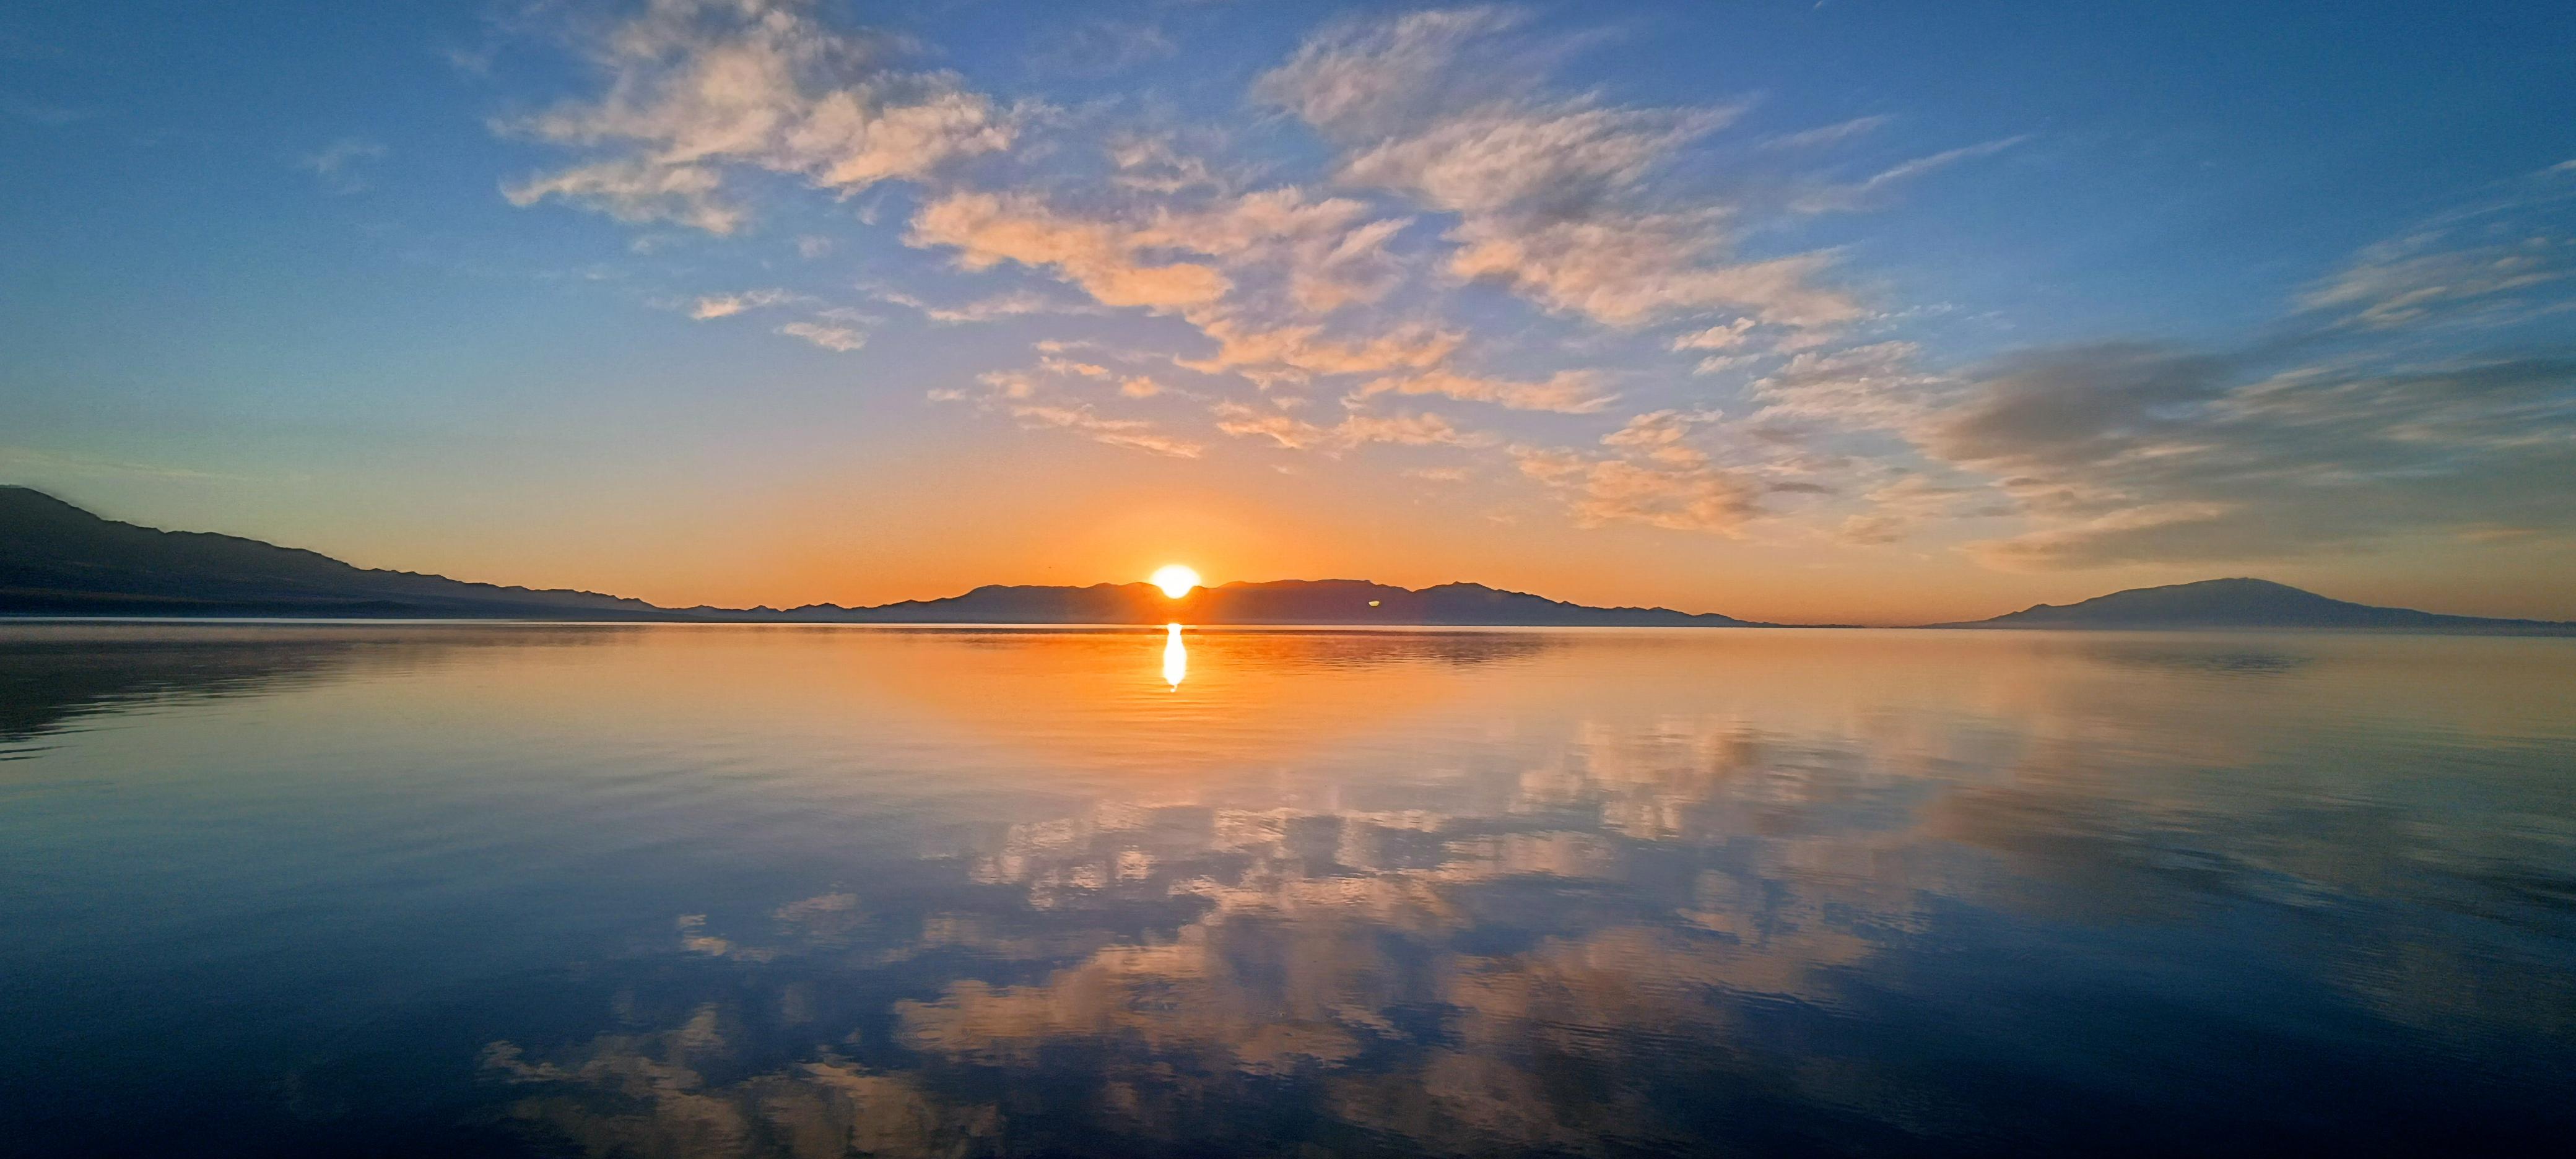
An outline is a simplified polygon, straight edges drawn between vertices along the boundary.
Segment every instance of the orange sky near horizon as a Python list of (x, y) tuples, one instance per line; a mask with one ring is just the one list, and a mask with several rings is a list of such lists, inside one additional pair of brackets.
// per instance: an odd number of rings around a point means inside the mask
[(462, 494), (437, 499), (352, 488), (320, 504), (264, 504), (206, 486), (123, 488), (73, 478), (47, 488), (102, 515), (168, 529), (221, 531), (316, 550), (361, 566), (430, 572), (464, 580), (599, 591), (668, 606), (865, 605), (954, 595), (982, 584), (1081, 584), (1140, 581), (1167, 562), (1191, 565), (1211, 584), (1278, 579), (1361, 579), (1416, 588), (1460, 580), (1598, 606), (1659, 606), (1780, 623), (1922, 624), (1972, 619), (2134, 587), (2252, 573), (2345, 599), (2460, 614), (2576, 619), (2576, 594), (2560, 582), (2576, 565), (2565, 547), (2485, 548), (2487, 567), (2463, 576), (2437, 544), (2269, 566), (2179, 564), (2039, 572), (2001, 571), (1947, 545), (1893, 552), (1756, 526), (1741, 537), (1690, 535), (1630, 524), (1582, 528), (1550, 504), (1494, 505), (1488, 491), (1390, 492), (1347, 472), (1290, 475), (1240, 464), (1138, 459), (1109, 448), (1032, 439), (1029, 451), (958, 478), (897, 456), (780, 486), (763, 481), (759, 498), (677, 480), (664, 492), (613, 497), (566, 489), (540, 499)]

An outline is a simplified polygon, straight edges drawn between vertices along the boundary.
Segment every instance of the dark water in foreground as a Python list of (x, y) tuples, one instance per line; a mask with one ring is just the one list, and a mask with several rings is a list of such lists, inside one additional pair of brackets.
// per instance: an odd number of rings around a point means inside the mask
[(1671, 630), (1441, 633), (1119, 632), (646, 627), (0, 626), (0, 1148), (13, 1154), (1162, 1155), (2558, 1151), (2576, 1124), (2576, 640)]

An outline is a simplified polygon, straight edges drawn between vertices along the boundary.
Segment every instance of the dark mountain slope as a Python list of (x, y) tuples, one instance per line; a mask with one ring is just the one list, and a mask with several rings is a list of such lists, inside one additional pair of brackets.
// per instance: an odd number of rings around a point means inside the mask
[(2447, 615), (2336, 600), (2287, 585), (2251, 578), (2232, 578), (2122, 591), (2064, 606), (2043, 604), (1986, 620), (1943, 627), (2098, 629), (2213, 628), (2329, 628), (2548, 633), (2576, 630), (2576, 625), (2551, 622)]
[(856, 608), (822, 605), (775, 613), (740, 613), (710, 608), (689, 609), (690, 614), (718, 618), (771, 617), (824, 621), (936, 623), (1187, 623), (1205, 625), (1287, 625), (1628, 626), (1744, 626), (1747, 622), (1716, 614), (1688, 614), (1660, 608), (1595, 608), (1463, 582), (1417, 590), (1354, 580), (1288, 580), (1203, 587), (1175, 600), (1147, 583), (1059, 587), (986, 585), (956, 597)]
[(318, 553), (222, 534), (163, 531), (105, 519), (30, 488), (0, 486), (0, 613), (96, 615), (456, 616), (636, 619), (671, 617), (641, 601), (584, 592), (495, 586), (415, 573), (361, 569)]
[(1196, 624), (1579, 625), (1741, 625), (1735, 618), (1644, 608), (1593, 608), (1465, 583), (1415, 590), (1350, 580), (1239, 583), (1195, 591), (1175, 601), (1145, 583), (1068, 586), (984, 586), (954, 597), (859, 608), (819, 605), (788, 610), (697, 608), (675, 610), (589, 592), (499, 587), (416, 573), (361, 569), (317, 553), (221, 534), (163, 531), (105, 519), (32, 489), (0, 486), (0, 614), (55, 615), (383, 617), (782, 622), (1156, 624), (1178, 620)]

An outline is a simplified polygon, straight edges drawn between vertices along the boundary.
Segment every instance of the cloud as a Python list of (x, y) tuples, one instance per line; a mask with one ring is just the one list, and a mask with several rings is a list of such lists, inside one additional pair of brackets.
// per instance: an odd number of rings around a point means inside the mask
[(1178, 249), (1217, 257), (1232, 266), (1271, 265), (1284, 269), (1288, 298), (1304, 312), (1321, 315), (1349, 303), (1374, 301), (1390, 287), (1396, 271), (1384, 247), (1410, 220), (1376, 219), (1367, 204), (1348, 198), (1313, 198), (1294, 185), (1224, 197), (1204, 209), (1156, 212), (1128, 236), (1132, 246), (1145, 249)]
[(1426, 370), (1444, 363), (1466, 341), (1463, 333), (1414, 325), (1399, 326), (1363, 339), (1340, 339), (1326, 336), (1322, 327), (1311, 325), (1262, 328), (1219, 317), (1201, 324), (1201, 331), (1218, 342), (1218, 351), (1207, 359), (1176, 359), (1179, 366), (1205, 373), (1238, 372), (1263, 380), (1304, 381), (1312, 377)]
[(1942, 402), (1951, 384), (1939, 376), (1923, 373), (1915, 365), (1917, 349), (1912, 343), (1882, 342), (1828, 351), (1806, 351), (1794, 356), (1778, 370), (1753, 384), (1751, 394), (1765, 405), (1756, 419), (1820, 420), (1840, 426), (1864, 429), (1902, 427)]
[(1491, 446), (1497, 440), (1489, 434), (1459, 430), (1443, 416), (1422, 412), (1381, 415), (1353, 412), (1331, 428), (1307, 422), (1278, 411), (1226, 400), (1214, 408), (1218, 430), (1233, 436), (1268, 438), (1280, 447), (1296, 450), (1316, 449), (1339, 450), (1377, 442), (1416, 446), (1447, 445), (1465, 447)]
[(1867, 209), (1881, 204), (1887, 191), (1895, 185), (1920, 177), (1965, 160), (1996, 154), (2029, 140), (2025, 134), (1949, 150), (1903, 162), (1856, 183), (1825, 186), (1794, 198), (1789, 206), (1795, 211), (1809, 214)]
[(1523, 23), (1521, 12), (1496, 6), (1419, 12), (1385, 20), (1346, 20), (1307, 40), (1287, 62), (1256, 80), (1252, 94), (1257, 101), (1286, 109), (1305, 122), (1339, 134), (1358, 136), (1389, 133), (1429, 112), (1440, 100), (1495, 94), (1522, 86), (1529, 72), (1492, 69), (1462, 77), (1451, 74), (1451, 66), (1465, 48)]
[(1883, 114), (1859, 117), (1807, 130), (1770, 137), (1759, 144), (1766, 149), (1802, 149), (1831, 145), (1869, 133), (1893, 120)]
[(331, 193), (350, 194), (364, 191), (369, 185), (361, 171), (366, 163), (380, 160), (390, 153), (383, 144), (359, 138), (344, 138), (301, 160), (301, 167), (315, 174)]
[(1499, 284), (1552, 310), (1619, 327), (1635, 327), (1665, 316), (1725, 307), (1789, 327), (1827, 326), (1859, 315), (1849, 296), (1818, 283), (1830, 257), (1806, 253), (1751, 262), (1736, 259), (1725, 223), (1732, 208), (1709, 201), (1687, 210), (1660, 208), (1648, 181), (1682, 147), (1729, 124), (1741, 108), (1643, 108), (1610, 106), (1590, 96), (1546, 101), (1531, 94), (1540, 69), (1524, 63), (1535, 54), (1501, 37), (1520, 22), (1516, 12), (1482, 8), (1346, 23), (1309, 40), (1290, 60), (1255, 83), (1254, 98), (1292, 112), (1342, 149), (1337, 175), (1346, 184), (1392, 191), (1458, 218), (1446, 236), (1456, 247), (1446, 267), (1455, 278)]
[(703, 321), (732, 316), (753, 309), (763, 308), (797, 300), (799, 296), (785, 290), (772, 288), (698, 297), (690, 308), (690, 318)]
[[(1863, 497), (1869, 507), (1846, 518), (1836, 531), (1836, 537), (1850, 544), (1872, 546), (1898, 542), (1923, 526), (1946, 518), (2007, 516), (2018, 513), (2017, 505), (2001, 499), (1992, 487), (1980, 484), (1942, 483), (1920, 474), (1907, 474), (1867, 492)], [(1789, 489), (1775, 484), (1774, 491)]]
[(1637, 416), (1601, 440), (1609, 454), (1519, 446), (1510, 449), (1520, 472), (1560, 493), (1582, 527), (1628, 522), (1674, 530), (1734, 534), (1758, 513), (1760, 487), (1741, 475), (1718, 468), (1690, 439), (1695, 428), (1718, 419), (1715, 413), (1662, 410)]
[(851, 328), (807, 322), (794, 322), (777, 327), (777, 333), (798, 338), (828, 350), (845, 353), (859, 349), (865, 344), (866, 336), (861, 332)]
[(605, 82), (602, 95), (496, 123), (503, 132), (602, 154), (596, 159), (509, 185), (504, 194), (518, 206), (560, 196), (632, 222), (671, 221), (721, 235), (740, 229), (746, 212), (725, 194), (723, 169), (734, 165), (797, 177), (846, 196), (888, 179), (921, 179), (952, 160), (1009, 149), (1022, 119), (945, 73), (900, 71), (888, 65), (892, 43), (824, 25), (812, 0), (651, 0), (638, 15), (580, 41)]
[(1354, 393), (1357, 398), (1389, 393), (1413, 395), (1440, 395), (1461, 400), (1493, 403), (1507, 408), (1578, 414), (1594, 413), (1607, 407), (1618, 396), (1602, 391), (1598, 372), (1579, 370), (1561, 371), (1542, 381), (1518, 381), (1463, 374), (1447, 370), (1433, 370), (1416, 374), (1375, 379), (1364, 384)]
[(1112, 138), (1104, 151), (1117, 170), (1108, 177), (1113, 185), (1142, 192), (1170, 195), (1197, 189), (1224, 191), (1229, 186), (1204, 159), (1179, 152), (1169, 134), (1149, 135), (1123, 134)]
[(2576, 171), (2570, 162), (2515, 181), (2481, 203), (2435, 217), (2403, 235), (2362, 249), (2345, 267), (2308, 287), (2296, 301), (2303, 312), (2337, 314), (2339, 325), (2366, 330), (2396, 330), (2437, 324), (2507, 324), (2570, 308), (2569, 276), (2576, 273)]
[(1886, 433), (1906, 441), (1932, 473), (1877, 489), (1840, 530), (1845, 540), (1887, 542), (1937, 520), (2019, 514), (2022, 530), (1967, 545), (1974, 558), (2014, 569), (2084, 568), (2125, 564), (2255, 562), (2367, 550), (2412, 537), (2475, 538), (2505, 527), (2527, 540), (2576, 533), (2563, 479), (2576, 477), (2576, 364), (2558, 353), (2422, 342), (2430, 333), (2470, 334), (2568, 308), (2567, 283), (2547, 264), (2511, 260), (2534, 253), (2555, 257), (2570, 190), (2544, 172), (2366, 250), (2301, 296), (2298, 311), (2249, 351), (2212, 352), (2141, 341), (2094, 342), (2018, 352), (1966, 371), (1926, 371), (1911, 344), (1892, 342), (1800, 353), (1752, 386), (1756, 427)]
[(1101, 313), (1098, 307), (1079, 302), (1063, 300), (1030, 290), (1012, 290), (952, 306), (941, 306), (917, 296), (884, 287), (868, 289), (875, 298), (919, 311), (931, 321), (943, 324), (977, 324), (1017, 317), (1045, 315), (1075, 315)]
[(1847, 294), (1819, 285), (1820, 275), (1832, 264), (1829, 255), (1807, 254), (1736, 265), (1712, 260), (1723, 244), (1704, 214), (1601, 214), (1587, 220), (1469, 219), (1449, 235), (1461, 244), (1449, 269), (1462, 279), (1502, 284), (1556, 311), (1583, 315), (1612, 326), (1635, 327), (1673, 314), (1721, 307), (1746, 312), (1764, 321), (1792, 327), (1821, 327), (1859, 317), (1862, 309)]
[(1196, 458), (1204, 451), (1199, 444), (1160, 433), (1150, 421), (1130, 419), (1106, 419), (1097, 415), (1087, 406), (1068, 406), (1048, 404), (1030, 404), (1007, 407), (1009, 413), (1025, 426), (1067, 429), (1102, 443), (1132, 448), (1175, 457)]
[(1681, 145), (1723, 126), (1738, 114), (1735, 109), (1648, 109), (1606, 108), (1575, 102), (1540, 108), (1512, 105), (1471, 110), (1431, 120), (1419, 132), (1374, 142), (1349, 154), (1340, 165), (1340, 178), (1347, 183), (1404, 192), (1435, 208), (1456, 212), (1520, 210), (1544, 214), (1573, 214), (1637, 185)]
[(1913, 433), (1928, 454), (1991, 475), (2041, 521), (2029, 532), (1971, 546), (1979, 557), (2010, 568), (2076, 568), (2140, 562), (2263, 560), (2345, 549), (2416, 533), (2458, 535), (2493, 525), (2576, 533), (2576, 510), (2564, 501), (2566, 479), (2576, 478), (2576, 361), (2528, 357), (2393, 369), (2311, 367), (2248, 380), (2228, 359), (2130, 342), (2038, 351), (2010, 358), (1973, 381), (1959, 406), (1917, 420)]
[(974, 392), (952, 388), (933, 389), (926, 394), (932, 402), (974, 402), (979, 409), (1007, 415), (1028, 429), (1062, 429), (1105, 444), (1181, 458), (1197, 458), (1205, 449), (1198, 443), (1166, 433), (1149, 420), (1103, 417), (1090, 402), (1067, 396), (1039, 374), (1070, 375), (1093, 378), (1113, 377), (1106, 369), (1049, 358), (1034, 373), (1027, 371), (993, 371), (977, 377), (982, 390)]
[(1733, 349), (1741, 346), (1747, 341), (1747, 333), (1756, 323), (1750, 318), (1738, 318), (1731, 322), (1680, 336), (1672, 340), (1671, 349), (1675, 351)]
[(209, 471), (158, 464), (108, 459), (46, 451), (24, 446), (0, 444), (0, 466), (22, 483), (60, 475), (117, 477), (186, 484), (267, 481), (283, 478), (298, 479), (302, 476), (262, 476)]
[(98, 110), (31, 100), (0, 94), (0, 113), (34, 124), (49, 127), (58, 127), (72, 124), (98, 116)]
[(933, 321), (947, 324), (980, 323), (1011, 317), (1047, 314), (1077, 314), (1093, 312), (1079, 303), (1061, 302), (1032, 292), (1014, 291), (969, 302), (950, 308), (926, 307), (923, 312)]
[(958, 263), (968, 270), (984, 270), (1008, 262), (1049, 269), (1109, 307), (1142, 307), (1161, 312), (1215, 302), (1232, 285), (1214, 266), (1192, 262), (1157, 263), (1142, 258), (1134, 232), (1115, 223), (1059, 214), (1031, 194), (957, 193), (925, 204), (914, 216), (907, 243), (919, 247), (950, 247), (959, 250)]
[(1181, 47), (1156, 24), (1092, 18), (1076, 25), (1069, 31), (1050, 31), (1047, 46), (1036, 54), (1031, 62), (1039, 71), (1091, 78), (1107, 77), (1143, 63), (1176, 55)]

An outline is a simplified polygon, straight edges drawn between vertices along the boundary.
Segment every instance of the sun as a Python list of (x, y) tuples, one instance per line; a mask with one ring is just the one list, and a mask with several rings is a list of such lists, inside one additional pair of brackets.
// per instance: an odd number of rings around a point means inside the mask
[(1201, 576), (1193, 569), (1184, 565), (1174, 564), (1161, 567), (1152, 574), (1149, 581), (1161, 589), (1168, 598), (1179, 599), (1201, 585)]

